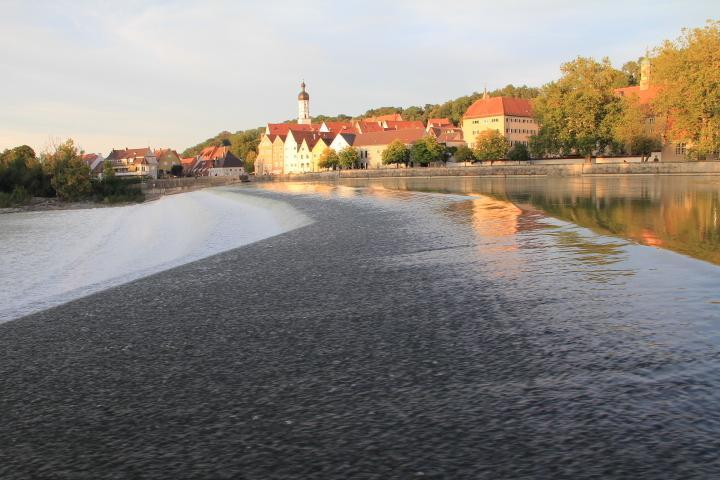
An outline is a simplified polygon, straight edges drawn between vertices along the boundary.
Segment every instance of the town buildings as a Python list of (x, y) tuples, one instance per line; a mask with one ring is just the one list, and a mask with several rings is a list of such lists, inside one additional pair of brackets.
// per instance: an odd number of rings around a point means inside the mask
[(92, 175), (96, 177), (101, 175), (104, 167), (104, 162), (105, 158), (101, 154), (95, 153), (88, 153), (81, 156), (82, 161), (89, 167)]
[(297, 123), (268, 124), (258, 146), (258, 155), (255, 161), (255, 173), (261, 175), (276, 175), (294, 173), (316, 172), (321, 170), (318, 165), (319, 157), (329, 148), (339, 152), (348, 147), (356, 148), (360, 156), (360, 168), (387, 168), (382, 163), (382, 151), (395, 140), (399, 140), (409, 146), (425, 136), (431, 135), (440, 142), (452, 146), (464, 145), (462, 129), (455, 127), (449, 119), (432, 119), (434, 130), (427, 130), (422, 121), (406, 121), (397, 113), (350, 121), (342, 121), (313, 123), (309, 114), (310, 108), (310, 96), (303, 81), (298, 96), (298, 118)]
[(156, 155), (150, 147), (131, 149), (127, 148), (118, 150), (113, 149), (106, 159), (111, 162), (117, 176), (138, 176), (147, 177), (155, 179), (158, 178), (158, 167)]
[(243, 161), (234, 155), (227, 146), (211, 146), (203, 149), (197, 157), (197, 159), (190, 171), (190, 175), (194, 176), (227, 177), (238, 177), (245, 173)]
[(486, 91), (482, 98), (474, 102), (467, 110), (463, 117), (462, 124), (463, 136), (469, 147), (473, 148), (477, 134), (489, 130), (495, 130), (501, 133), (508, 141), (511, 146), (518, 144), (528, 145), (530, 137), (538, 133), (539, 126), (533, 116), (531, 102), (526, 99), (507, 97), (489, 97)]
[(158, 165), (158, 176), (171, 175), (172, 166), (181, 165), (181, 161), (180, 157), (176, 151), (168, 148), (164, 149), (159, 149), (155, 150), (155, 154)]
[(667, 134), (665, 127), (668, 121), (672, 119), (659, 118), (653, 113), (652, 102), (657, 96), (661, 90), (660, 86), (652, 84), (652, 62), (646, 57), (641, 61), (639, 85), (620, 88), (614, 90), (615, 94), (621, 97), (627, 98), (638, 103), (645, 111), (645, 132), (651, 136), (660, 136), (662, 144), (661, 151), (655, 155), (661, 161), (667, 162), (688, 161), (687, 150), (689, 146), (687, 140), (670, 138)]

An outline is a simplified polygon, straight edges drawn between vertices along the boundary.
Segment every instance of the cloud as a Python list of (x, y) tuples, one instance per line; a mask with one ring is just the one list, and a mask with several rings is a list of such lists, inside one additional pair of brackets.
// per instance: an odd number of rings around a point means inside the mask
[(648, 46), (677, 35), (682, 26), (701, 25), (714, 4), (697, 1), (691, 9), (686, 2), (543, 2), (517, 1), (492, 2), (461, 0), (442, 2), (399, 0), (394, 2), (356, 1), (337, 2), (255, 1), (30, 1), (9, 1), (0, 18), (0, 66), (3, 72), (3, 87), (0, 91), (0, 149), (12, 146), (24, 139), (68, 134), (92, 151), (108, 151), (114, 146), (144, 145), (167, 146), (182, 149), (224, 130), (236, 131), (296, 116), (295, 98), (300, 80), (305, 77), (312, 97), (312, 114), (358, 114), (375, 106), (435, 103), (476, 91), (509, 83), (539, 85), (556, 77), (560, 63), (578, 55), (610, 56), (617, 63), (636, 57)]

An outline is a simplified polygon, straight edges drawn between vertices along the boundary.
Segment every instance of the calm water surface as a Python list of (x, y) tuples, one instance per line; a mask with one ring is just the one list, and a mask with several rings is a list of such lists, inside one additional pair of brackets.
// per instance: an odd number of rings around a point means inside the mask
[[(463, 194), (478, 197), (473, 210), (489, 202), (510, 211), (521, 211), (526, 216), (536, 209), (546, 215), (588, 228), (598, 233), (617, 236), (645, 245), (663, 248), (720, 265), (720, 177), (668, 176), (636, 176), (632, 177), (530, 178), (392, 178), (367, 180), (357, 179), (343, 180), (346, 185), (385, 189)], [(520, 221), (513, 229), (523, 229)]]

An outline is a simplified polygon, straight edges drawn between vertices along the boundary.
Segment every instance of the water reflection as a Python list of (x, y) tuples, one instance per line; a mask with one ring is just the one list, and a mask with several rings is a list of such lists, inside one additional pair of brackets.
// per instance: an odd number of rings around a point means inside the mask
[[(539, 209), (551, 216), (588, 228), (598, 233), (619, 236), (644, 245), (664, 248), (720, 265), (720, 179), (712, 177), (670, 176), (629, 176), (624, 177), (540, 178), (475, 178), (459, 177), (425, 178), (348, 179), (342, 181), (344, 185), (379, 187), (393, 189), (465, 194), (477, 196), (472, 202), (474, 213), (472, 218), (477, 218), (477, 228), (487, 235), (515, 234), (527, 227), (520, 224), (529, 218), (513, 209), (530, 212)], [(509, 202), (513, 205), (491, 206), (488, 199)], [(471, 207), (457, 205), (458, 209)]]

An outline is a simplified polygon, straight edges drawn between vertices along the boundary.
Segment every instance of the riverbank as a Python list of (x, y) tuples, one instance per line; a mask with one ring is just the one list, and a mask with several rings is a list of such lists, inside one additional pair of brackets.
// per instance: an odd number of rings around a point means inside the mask
[(110, 203), (89, 201), (66, 202), (58, 198), (47, 198), (35, 197), (27, 204), (4, 208), (0, 208), (0, 214), (27, 212), (71, 210), (117, 207), (122, 207), (156, 200), (164, 196), (190, 192), (213, 187), (235, 185), (243, 182), (239, 179), (227, 177), (195, 177), (191, 178), (157, 179), (137, 184), (138, 188), (144, 193), (144, 200), (140, 202), (114, 202)]
[(604, 175), (720, 175), (720, 162), (649, 162), (645, 163), (622, 163), (588, 164), (583, 163), (571, 165), (561, 164), (534, 164), (530, 163), (514, 165), (480, 165), (450, 168), (444, 167), (410, 168), (361, 169), (326, 172), (265, 176), (254, 176), (254, 181), (332, 181), (345, 178), (423, 177), (464, 176), (503, 176), (507, 177), (518, 176), (533, 176), (566, 177)]
[(4, 417), (0, 429), (0, 477), (10, 479), (55, 476), (93, 478), (442, 478), (716, 478), (720, 465), (714, 453), (720, 446), (720, 376), (716, 312), (704, 297), (716, 295), (717, 267), (668, 252), (597, 235), (493, 199), (318, 184), (268, 183), (236, 190), (248, 196), (286, 203), (314, 221), (303, 227), (0, 325), (0, 384)]

